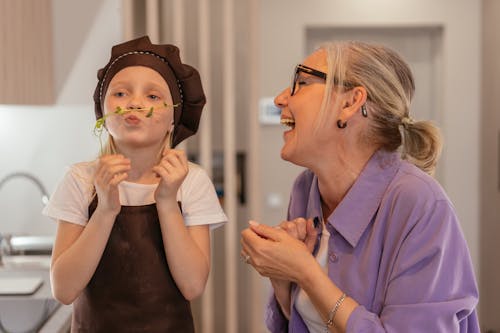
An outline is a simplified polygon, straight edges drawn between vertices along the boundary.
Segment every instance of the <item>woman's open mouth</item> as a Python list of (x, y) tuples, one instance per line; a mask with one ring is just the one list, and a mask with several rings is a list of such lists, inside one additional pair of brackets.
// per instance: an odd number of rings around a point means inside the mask
[(280, 121), (281, 125), (286, 129), (288, 129), (293, 130), (295, 126), (295, 120), (291, 118), (282, 118)]

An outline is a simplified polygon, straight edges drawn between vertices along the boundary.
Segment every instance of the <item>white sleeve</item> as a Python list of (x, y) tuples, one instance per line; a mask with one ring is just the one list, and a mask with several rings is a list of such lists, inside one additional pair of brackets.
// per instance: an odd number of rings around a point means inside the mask
[(89, 172), (76, 165), (72, 165), (59, 183), (54, 193), (52, 194), (48, 204), (44, 207), (43, 214), (55, 220), (61, 220), (85, 226), (88, 221), (88, 208), (92, 194), (93, 188), (91, 179), (88, 175)]
[(181, 195), (180, 197), (182, 210), (185, 223), (187, 226), (202, 225), (209, 224), (211, 231), (227, 222), (227, 218), (221, 207), (213, 184), (207, 174), (200, 166), (190, 163), (190, 170), (188, 175), (181, 186)]

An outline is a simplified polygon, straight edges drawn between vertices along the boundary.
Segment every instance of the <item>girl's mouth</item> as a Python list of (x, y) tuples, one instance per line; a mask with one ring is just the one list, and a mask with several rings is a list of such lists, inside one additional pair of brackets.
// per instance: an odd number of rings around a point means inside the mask
[(140, 118), (132, 114), (130, 114), (124, 117), (126, 118), (124, 119), (127, 124), (135, 125), (139, 123), (141, 121)]

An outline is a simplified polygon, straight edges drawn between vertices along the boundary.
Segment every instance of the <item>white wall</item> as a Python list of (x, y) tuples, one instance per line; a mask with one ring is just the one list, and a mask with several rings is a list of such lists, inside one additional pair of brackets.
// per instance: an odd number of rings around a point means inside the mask
[[(52, 106), (20, 106), (0, 105), (0, 155), (2, 159), (0, 166), (0, 179), (13, 171), (24, 171), (32, 173), (40, 179), (50, 193), (53, 189), (69, 164), (84, 160), (92, 159), (98, 151), (98, 142), (91, 132), (95, 121), (92, 96), (95, 87), (97, 70), (104, 65), (109, 57), (110, 47), (121, 40), (121, 0), (107, 0), (75, 1), (53, 0), (54, 56), (54, 67), (57, 102)], [(56, 224), (41, 215), (42, 205), (37, 187), (26, 179), (16, 178), (6, 183), (0, 190), (0, 210), (2, 214), (0, 221), (0, 233), (17, 233), (54, 234)]]
[[(306, 57), (306, 27), (361, 27), (442, 26), (442, 93), (441, 100), (442, 110), (441, 127), (444, 137), (444, 153), (439, 165), (442, 184), (454, 204), (469, 246), (476, 273), (479, 278), (479, 164), (480, 143), (479, 138), (480, 103), (481, 37), (481, 2), (466, 0), (408, 0), (404, 1), (384, 0), (371, 1), (317, 0), (305, 2), (298, 0), (261, 1), (260, 59), (260, 97), (274, 96), (288, 86), (294, 65)], [(262, 157), (261, 161), (262, 214), (264, 223), (276, 224), (285, 217), (290, 186), (300, 169), (281, 160), (279, 154), (282, 144), (282, 128), (275, 126), (261, 126), (260, 133)], [(274, 204), (268, 201), (270, 195), (275, 199)]]

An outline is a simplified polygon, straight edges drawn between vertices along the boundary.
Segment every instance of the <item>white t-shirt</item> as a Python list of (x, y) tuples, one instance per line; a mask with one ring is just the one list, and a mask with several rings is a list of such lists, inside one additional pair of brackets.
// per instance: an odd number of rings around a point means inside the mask
[[(43, 210), (43, 214), (56, 220), (62, 220), (84, 226), (89, 221), (88, 208), (93, 198), (93, 178), (95, 169), (97, 165), (97, 161), (77, 163), (71, 166), (52, 195), (49, 202)], [(201, 167), (189, 161), (189, 172), (180, 187), (177, 194), (177, 201), (181, 202), (182, 213), (186, 226), (204, 225), (209, 224), (211, 229), (215, 229), (228, 221), (221, 207), (211, 180)], [(158, 184), (141, 184), (124, 181), (118, 185), (121, 206), (140, 206), (155, 203), (154, 194)]]
[[(295, 300), (295, 306), (298, 312), (311, 333), (321, 333), (325, 332), (325, 324), (308, 296), (303, 289), (300, 289)], [(325, 273), (328, 273), (327, 259), (328, 253), (328, 246), (330, 234), (327, 230), (324, 223), (322, 221), (322, 233), (319, 247), (316, 258)]]

